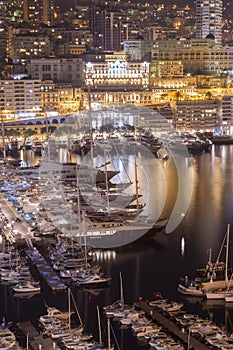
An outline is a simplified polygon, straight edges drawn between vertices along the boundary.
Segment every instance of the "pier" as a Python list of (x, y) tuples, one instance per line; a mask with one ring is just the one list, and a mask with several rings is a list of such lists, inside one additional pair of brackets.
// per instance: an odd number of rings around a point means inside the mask
[(25, 249), (25, 252), (28, 257), (33, 265), (35, 266), (40, 274), (51, 288), (54, 291), (65, 290), (67, 287), (62, 281), (59, 277), (54, 271), (45, 259), (36, 248), (32, 249)]
[(169, 331), (176, 337), (182, 341), (187, 346), (187, 350), (189, 345), (189, 349), (201, 350), (205, 350), (209, 349), (209, 348), (191, 336), (187, 332), (185, 333), (176, 325), (166, 317), (164, 316), (146, 303), (145, 301), (135, 302), (136, 307), (142, 310), (156, 322), (165, 328)]
[(20, 322), (17, 324), (18, 326), (28, 339), (28, 345), (34, 350), (50, 350), (54, 349), (57, 350), (62, 349), (50, 338), (43, 338), (41, 335), (32, 324), (31, 322), (27, 321), (23, 322)]

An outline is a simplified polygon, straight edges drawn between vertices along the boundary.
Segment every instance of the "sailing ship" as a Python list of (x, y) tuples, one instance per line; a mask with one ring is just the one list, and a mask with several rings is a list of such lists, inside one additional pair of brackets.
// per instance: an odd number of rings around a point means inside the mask
[[(111, 203), (109, 192), (109, 182), (107, 177), (105, 175), (105, 186), (104, 199), (101, 191), (101, 197), (105, 202), (100, 209), (96, 208), (90, 212), (88, 208), (81, 206), (79, 186), (77, 182), (77, 212), (79, 217), (81, 217), (80, 212), (83, 211), (82, 220), (80, 223), (75, 225), (75, 220), (72, 222), (74, 223), (72, 237), (80, 243), (85, 238), (87, 245), (96, 248), (107, 248), (125, 245), (139, 239), (143, 236), (143, 238), (153, 236), (158, 232), (165, 228), (167, 223), (167, 219), (161, 219), (154, 223), (149, 221), (147, 217), (142, 213), (145, 204), (139, 202), (140, 197), (139, 190), (137, 172), (137, 166), (135, 161), (135, 192), (128, 204), (122, 203), (120, 202), (120, 208), (116, 206), (114, 199)], [(87, 199), (89, 205), (96, 201), (92, 191), (90, 192), (92, 196), (91, 199)], [(121, 191), (121, 195), (120, 199), (124, 197)]]
[[(226, 233), (222, 242), (218, 256), (216, 262), (212, 263), (212, 252), (210, 248), (209, 261), (204, 269), (199, 269), (197, 275), (194, 277), (190, 278), (187, 276), (181, 278), (178, 287), (178, 291), (183, 294), (190, 295), (199, 296), (203, 297), (208, 292), (208, 299), (215, 296), (210, 292), (212, 291), (233, 286), (233, 281), (228, 279), (228, 275), (229, 271), (228, 267), (229, 249), (230, 225), (228, 225)], [(225, 261), (220, 261), (220, 256), (221, 258), (223, 248), (226, 244), (226, 250)]]
[(202, 289), (205, 291), (215, 290), (220, 288), (224, 288), (233, 286), (233, 279), (229, 280), (228, 276), (229, 270), (228, 271), (229, 263), (229, 250), (230, 230), (230, 224), (228, 224), (226, 233), (219, 252), (216, 263), (218, 263), (221, 255), (222, 253), (223, 248), (226, 244), (225, 264), (225, 275), (220, 280), (216, 279), (215, 269), (214, 269), (210, 279), (209, 281), (203, 281), (202, 284)]
[[(56, 161), (52, 161), (43, 159), (43, 161), (36, 167), (31, 167), (31, 177), (35, 179), (43, 179), (47, 180), (49, 177), (58, 179), (63, 182), (70, 182), (68, 183), (76, 182), (77, 174), (79, 178), (79, 182), (87, 186), (87, 185), (91, 183), (91, 174), (95, 182), (95, 183), (99, 185), (105, 183), (105, 179), (106, 175), (105, 171), (98, 169), (94, 169), (87, 165), (78, 164), (74, 162), (63, 163)], [(116, 170), (107, 170), (107, 178), (109, 182), (113, 177), (120, 172)]]

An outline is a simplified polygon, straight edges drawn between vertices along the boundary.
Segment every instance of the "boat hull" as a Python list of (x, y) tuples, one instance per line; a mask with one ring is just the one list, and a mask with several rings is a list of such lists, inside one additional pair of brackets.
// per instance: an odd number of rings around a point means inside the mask
[(178, 287), (178, 291), (183, 294), (186, 295), (190, 295), (203, 297), (204, 295), (204, 294), (203, 290), (197, 287), (187, 287), (181, 284), (179, 284)]
[(233, 293), (232, 295), (226, 296), (225, 297), (225, 302), (229, 303), (233, 303)]
[[(166, 219), (157, 222), (153, 227), (146, 224), (134, 225), (125, 225), (118, 227), (114, 228), (105, 228), (87, 229), (87, 232), (85, 233), (85, 237), (87, 245), (94, 248), (112, 248), (126, 245), (141, 239), (145, 239), (152, 238), (159, 232), (163, 230), (166, 227), (167, 221)], [(84, 235), (77, 235), (73, 237), (77, 242), (81, 243), (84, 239)]]

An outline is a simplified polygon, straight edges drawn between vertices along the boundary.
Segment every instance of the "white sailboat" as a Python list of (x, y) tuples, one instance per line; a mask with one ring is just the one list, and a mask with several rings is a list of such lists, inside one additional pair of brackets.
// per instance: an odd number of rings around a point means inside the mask
[(13, 288), (14, 291), (20, 293), (27, 293), (36, 292), (40, 292), (41, 288), (39, 284), (34, 282), (28, 281), (25, 280), (25, 281), (20, 282), (15, 286)]
[(228, 303), (233, 303), (233, 290), (231, 290), (231, 292), (229, 294), (225, 295), (225, 302)]
[[(212, 277), (210, 282), (209, 283), (209, 289), (211, 289), (206, 292), (206, 298), (209, 299), (224, 299), (229, 293), (229, 295), (233, 292), (230, 288), (232, 284), (232, 278), (229, 279), (228, 276), (229, 255), (229, 250), (230, 230), (230, 226), (228, 223), (226, 236), (223, 242), (225, 243), (226, 240), (226, 250), (225, 271), (225, 279), (220, 281), (213, 281), (213, 277)], [(220, 285), (220, 287), (217, 286)]]
[(126, 312), (128, 313), (128, 312), (132, 310), (132, 307), (128, 306), (130, 305), (125, 304), (123, 288), (123, 284), (122, 275), (120, 271), (120, 277), (119, 275), (120, 281), (120, 299), (116, 301), (112, 304), (104, 307), (103, 308), (107, 317), (124, 317)]

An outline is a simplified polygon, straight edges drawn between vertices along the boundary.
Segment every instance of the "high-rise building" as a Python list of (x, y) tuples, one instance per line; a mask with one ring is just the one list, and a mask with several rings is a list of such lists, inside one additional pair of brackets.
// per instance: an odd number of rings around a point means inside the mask
[(196, 38), (205, 38), (209, 35), (213, 36), (217, 43), (222, 43), (222, 20), (223, 4), (223, 0), (196, 0)]
[(0, 60), (5, 57), (6, 53), (7, 43), (7, 28), (6, 15), (7, 1), (5, 0), (0, 0)]
[(54, 0), (23, 0), (23, 16), (25, 21), (43, 22), (49, 26), (53, 24), (54, 14)]
[(43, 22), (49, 26), (53, 24), (54, 18), (54, 0), (43, 0)]
[(126, 36), (127, 31), (122, 21), (121, 15), (117, 11), (108, 9), (106, 6), (100, 6), (92, 5), (89, 9), (89, 28), (93, 36), (93, 46), (102, 50), (121, 50), (123, 47), (123, 40), (128, 38)]

